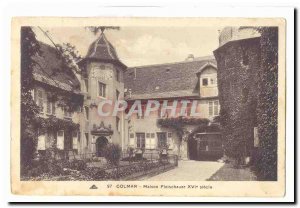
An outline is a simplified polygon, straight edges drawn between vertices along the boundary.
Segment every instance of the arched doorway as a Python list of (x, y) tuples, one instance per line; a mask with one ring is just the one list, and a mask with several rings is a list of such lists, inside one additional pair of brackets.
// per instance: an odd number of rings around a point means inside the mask
[(196, 160), (198, 159), (197, 148), (197, 140), (196, 142), (195, 138), (191, 137), (188, 140), (188, 149), (189, 159), (192, 160)]
[(108, 143), (108, 141), (106, 137), (102, 136), (103, 137), (98, 137), (96, 141), (96, 156), (98, 157), (102, 157), (104, 156), (103, 153)]

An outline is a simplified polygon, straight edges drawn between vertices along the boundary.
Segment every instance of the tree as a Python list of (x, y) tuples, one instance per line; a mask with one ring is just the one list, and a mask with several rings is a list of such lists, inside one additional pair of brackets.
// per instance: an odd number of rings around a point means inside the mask
[(34, 120), (38, 111), (38, 107), (33, 100), (31, 93), (33, 89), (33, 70), (36, 64), (36, 63), (33, 57), (40, 54), (40, 48), (39, 44), (31, 27), (22, 27), (21, 30), (21, 139), (21, 171), (30, 165), (34, 156), (36, 149), (36, 130), (34, 124)]

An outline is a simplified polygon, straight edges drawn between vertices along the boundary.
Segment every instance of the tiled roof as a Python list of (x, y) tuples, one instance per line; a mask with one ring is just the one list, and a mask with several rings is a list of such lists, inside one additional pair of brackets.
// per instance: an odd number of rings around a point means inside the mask
[(129, 100), (140, 99), (164, 98), (187, 97), (192, 97), (199, 96), (199, 83), (197, 74), (202, 71), (205, 67), (209, 65), (216, 66), (216, 62), (213, 56), (202, 58), (195, 58), (194, 60), (190, 61), (162, 64), (145, 66), (133, 67), (127, 69), (124, 78), (125, 87), (127, 90), (125, 98)]
[(90, 46), (86, 55), (84, 59), (82, 60), (89, 59), (93, 59), (101, 61), (110, 62), (116, 63), (121, 65), (122, 67), (126, 68), (126, 67), (120, 60), (115, 49), (112, 44), (108, 41), (104, 33), (102, 33)]
[(80, 83), (79, 81), (73, 72), (63, 68), (63, 63), (59, 55), (57, 50), (53, 47), (44, 43), (39, 42), (40, 46), (41, 54), (40, 56), (35, 56), (34, 59), (37, 64), (33, 71), (34, 79), (41, 82), (48, 84), (52, 86), (60, 88), (64, 90), (71, 91), (79, 93), (80, 91)]

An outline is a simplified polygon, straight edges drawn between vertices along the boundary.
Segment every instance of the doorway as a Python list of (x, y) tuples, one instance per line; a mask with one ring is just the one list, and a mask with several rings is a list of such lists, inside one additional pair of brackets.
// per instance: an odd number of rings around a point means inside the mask
[(102, 136), (103, 137), (98, 137), (96, 141), (96, 156), (99, 157), (103, 157), (104, 155), (104, 151), (108, 143), (108, 141), (106, 137)]

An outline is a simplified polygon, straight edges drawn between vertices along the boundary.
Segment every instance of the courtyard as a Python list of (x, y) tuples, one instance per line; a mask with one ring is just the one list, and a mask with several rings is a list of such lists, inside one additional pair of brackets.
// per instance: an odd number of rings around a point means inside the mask
[(215, 161), (200, 161), (188, 160), (178, 161), (178, 167), (169, 171), (160, 174), (152, 177), (144, 178), (144, 180), (151, 181), (203, 181), (207, 180), (212, 176), (220, 169), (224, 166), (224, 163)]

